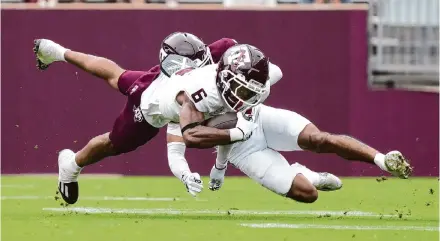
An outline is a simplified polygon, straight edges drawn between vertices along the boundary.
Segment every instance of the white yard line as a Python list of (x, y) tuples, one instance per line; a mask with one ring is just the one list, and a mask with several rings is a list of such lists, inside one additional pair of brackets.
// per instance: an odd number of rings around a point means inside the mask
[[(362, 216), (379, 217), (382, 216), (378, 214), (370, 212), (356, 211), (318, 211), (300, 210), (296, 210), (290, 211), (292, 210), (278, 211), (252, 211), (234, 210), (233, 212), (237, 214), (241, 214), (245, 215), (249, 214), (260, 215), (321, 215), (342, 216)], [(386, 217), (389, 216), (394, 216), (392, 215), (382, 215)]]
[(70, 207), (68, 208), (43, 208), (45, 211), (62, 212), (96, 213), (110, 213), (133, 214), (201, 214), (246, 215), (250, 215), (254, 216), (261, 215), (285, 215), (289, 216), (302, 215), (310, 215), (314, 216), (319, 215), (343, 216), (368, 217), (394, 217), (397, 215), (380, 215), (375, 213), (358, 211), (350, 211), (346, 212), (342, 211), (316, 211), (294, 210), (287, 210), (269, 211), (247, 210), (198, 210), (176, 209), (138, 209), (116, 208), (105, 208), (83, 207)]
[(299, 229), (322, 229), (345, 230), (402, 230), (425, 231), (439, 231), (439, 227), (429, 226), (362, 226), (358, 225), (354, 226), (350, 225), (330, 225), (308, 224), (296, 224), (274, 223), (241, 223), (240, 226), (248, 227), (253, 228), (276, 228)]
[(45, 199), (50, 199), (48, 198), (54, 199), (54, 196), (50, 197), (49, 196), (45, 197), (39, 196), (1, 196), (1, 200), (28, 200)]
[(1, 188), (12, 188), (23, 189), (36, 187), (34, 185), (26, 184), (3, 184), (2, 183)]
[[(40, 173), (32, 174), (29, 173), (25, 174), (1, 174), (2, 177), (21, 177), (25, 178), (32, 177), (53, 178), (58, 178), (58, 174), (56, 173)], [(82, 174), (80, 175), (80, 179), (84, 178), (85, 179), (105, 179), (109, 178), (112, 179), (117, 178), (121, 178), (125, 176), (121, 174), (101, 174), (97, 173), (95, 174)]]
[[(103, 201), (180, 201), (185, 199), (167, 197), (122, 197), (110, 196), (106, 196), (98, 197), (87, 196), (83, 197), (80, 197), (79, 200)], [(53, 199), (56, 197), (54, 196), (1, 196), (1, 200), (34, 200), (49, 199)]]

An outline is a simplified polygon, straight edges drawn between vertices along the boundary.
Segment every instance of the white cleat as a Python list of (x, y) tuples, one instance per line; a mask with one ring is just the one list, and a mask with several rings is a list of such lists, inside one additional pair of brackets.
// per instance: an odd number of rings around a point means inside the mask
[(393, 175), (403, 179), (407, 179), (412, 173), (413, 169), (410, 165), (407, 159), (398, 151), (390, 151), (392, 152), (388, 152), (385, 156), (385, 165), (389, 172)]
[(37, 68), (41, 70), (43, 70), (47, 69), (50, 65), (52, 63), (56, 61), (64, 60), (63, 51), (59, 51), (65, 49), (62, 46), (50, 40), (44, 39), (37, 39), (35, 40), (34, 41), (34, 47), (33, 49), (36, 56), (37, 64)]
[(342, 188), (342, 181), (336, 176), (330, 173), (325, 172), (321, 172), (320, 174), (319, 172), (319, 181), (318, 185), (314, 186), (319, 190), (322, 191), (333, 191), (338, 190)]
[(74, 204), (78, 200), (79, 192), (79, 188), (77, 180), (80, 171), (71, 171), (75, 169), (73, 164), (75, 161), (75, 153), (69, 149), (65, 149), (60, 152), (58, 158), (59, 175), (58, 182), (58, 190), (62, 197), (65, 202), (69, 204)]
[(311, 172), (319, 175), (319, 180), (318, 184), (314, 185), (318, 190), (323, 191), (333, 191), (338, 190), (342, 188), (342, 182), (339, 178), (334, 175), (330, 173), (324, 172), (318, 173), (311, 170), (305, 166), (297, 162), (293, 164), (292, 165), (292, 166), (303, 169), (308, 172)]

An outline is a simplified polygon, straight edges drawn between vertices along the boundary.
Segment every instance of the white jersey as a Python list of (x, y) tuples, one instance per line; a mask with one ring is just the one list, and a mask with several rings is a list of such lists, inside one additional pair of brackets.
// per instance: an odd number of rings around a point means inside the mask
[(180, 71), (168, 78), (164, 75), (160, 75), (142, 94), (140, 107), (145, 118), (148, 123), (157, 128), (163, 127), (170, 122), (178, 123), (181, 106), (175, 99), (180, 92), (184, 91), (194, 104), (197, 110), (205, 114), (205, 120), (215, 115), (222, 114), (225, 110), (225, 105), (215, 83), (217, 65), (213, 64), (196, 69), (184, 69)]

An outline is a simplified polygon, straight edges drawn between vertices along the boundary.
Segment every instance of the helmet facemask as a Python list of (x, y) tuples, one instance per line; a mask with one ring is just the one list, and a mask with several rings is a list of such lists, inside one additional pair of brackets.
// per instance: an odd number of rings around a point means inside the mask
[[(212, 55), (211, 55), (209, 47), (206, 47), (206, 48), (199, 51), (195, 54), (193, 58), (191, 58), (197, 66), (198, 67), (202, 67), (213, 63)], [(159, 55), (160, 61), (163, 61), (168, 55), (168, 53), (162, 48), (161, 47)], [(190, 58), (191, 57), (185, 56), (186, 57)], [(175, 53), (178, 55), (180, 54)]]
[(223, 88), (221, 88), (221, 95), (224, 101), (230, 109), (232, 111), (238, 112), (239, 111), (245, 111), (261, 103), (262, 100), (269, 88), (259, 82), (252, 79), (246, 80), (245, 76), (241, 74), (236, 74), (229, 70), (221, 70), (218, 76)]

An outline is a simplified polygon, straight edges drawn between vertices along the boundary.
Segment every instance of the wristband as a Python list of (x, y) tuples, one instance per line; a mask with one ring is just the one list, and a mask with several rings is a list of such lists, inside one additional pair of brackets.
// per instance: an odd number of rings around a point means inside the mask
[(231, 142), (233, 142), (243, 140), (244, 136), (244, 134), (242, 130), (238, 128), (231, 128), (233, 129), (229, 129), (230, 136)]

